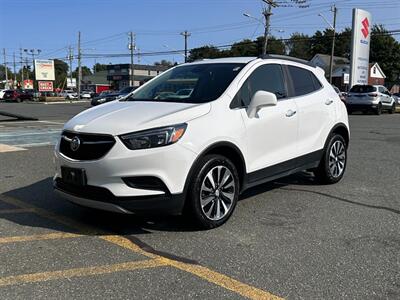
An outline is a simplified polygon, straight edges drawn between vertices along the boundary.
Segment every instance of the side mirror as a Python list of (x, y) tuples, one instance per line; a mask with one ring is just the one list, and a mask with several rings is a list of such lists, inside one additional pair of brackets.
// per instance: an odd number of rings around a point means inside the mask
[(250, 119), (256, 117), (258, 111), (263, 107), (272, 106), (276, 106), (277, 104), (277, 99), (276, 94), (261, 90), (256, 92), (253, 96), (249, 105), (247, 109), (247, 113)]

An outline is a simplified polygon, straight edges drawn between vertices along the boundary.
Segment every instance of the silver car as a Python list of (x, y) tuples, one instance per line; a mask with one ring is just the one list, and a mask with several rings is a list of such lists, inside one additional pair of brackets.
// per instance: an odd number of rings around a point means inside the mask
[(394, 100), (389, 91), (384, 86), (378, 85), (354, 85), (350, 90), (348, 94), (346, 103), (349, 115), (354, 111), (360, 111), (364, 112), (371, 111), (378, 115), (380, 115), (384, 109), (390, 113), (394, 113), (396, 109), (396, 105)]

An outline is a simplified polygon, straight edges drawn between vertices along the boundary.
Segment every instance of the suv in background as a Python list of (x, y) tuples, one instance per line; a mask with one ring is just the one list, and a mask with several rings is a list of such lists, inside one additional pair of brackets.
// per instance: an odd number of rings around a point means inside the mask
[(368, 111), (373, 111), (375, 114), (380, 115), (384, 109), (390, 113), (394, 113), (396, 109), (395, 102), (389, 91), (384, 86), (378, 85), (354, 85), (350, 90), (347, 96), (346, 105), (347, 105), (348, 113), (350, 114), (354, 111), (361, 111), (364, 113)]
[(119, 91), (115, 92), (110, 92), (103, 95), (101, 93), (98, 97), (94, 98), (91, 102), (91, 105), (94, 106), (104, 103), (120, 99), (126, 96), (135, 90), (138, 87), (136, 87), (129, 86), (124, 88)]
[[(349, 139), (349, 128), (346, 108), (335, 91), (325, 78), (323, 70), (302, 60), (281, 56), (270, 55), (263, 58), (241, 57), (204, 60), (177, 66), (168, 70), (139, 88), (129, 96), (82, 112), (66, 123), (55, 149), (56, 173), (54, 177), (54, 188), (64, 197), (75, 203), (89, 207), (122, 213), (160, 212), (178, 214), (184, 211), (192, 215), (192, 219), (205, 228), (217, 227), (227, 221), (234, 211), (240, 193), (251, 187), (304, 170), (312, 170), (319, 181), (329, 185), (342, 179), (346, 168)], [(165, 98), (158, 98), (161, 93), (174, 93)], [(183, 89), (190, 89), (183, 98), (179, 92)]]

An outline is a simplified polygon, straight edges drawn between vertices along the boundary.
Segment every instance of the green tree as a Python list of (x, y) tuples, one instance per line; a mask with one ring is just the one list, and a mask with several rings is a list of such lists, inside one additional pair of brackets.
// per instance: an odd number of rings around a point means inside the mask
[(55, 79), (55, 88), (60, 87), (62, 87), (66, 85), (66, 80), (68, 69), (68, 64), (63, 61), (58, 59), (54, 59)]
[(259, 55), (259, 51), (257, 42), (249, 39), (245, 39), (232, 45), (230, 52), (231, 56), (236, 56), (234, 57), (243, 56), (257, 56)]
[(307, 60), (309, 60), (313, 57), (310, 50), (311, 46), (311, 41), (309, 36), (305, 34), (299, 33), (293, 33), (287, 43), (288, 51), (289, 56), (295, 57)]
[(389, 86), (397, 82), (399, 78), (400, 74), (400, 43), (396, 41), (394, 37), (388, 34), (388, 31), (381, 25), (374, 25), (372, 29), (370, 49), (370, 62), (378, 62), (386, 76), (386, 82)]
[(107, 65), (105, 64), (96, 63), (93, 67), (93, 73), (94, 73), (101, 71), (106, 71), (107, 69)]
[(188, 58), (188, 61), (194, 61), (199, 59), (210, 58), (216, 58), (220, 57), (220, 53), (219, 49), (214, 46), (202, 46), (204, 47), (195, 48), (191, 50), (190, 49), (190, 54)]
[(154, 65), (158, 66), (162, 66), (171, 67), (175, 64), (172, 62), (164, 59), (159, 62), (155, 62)]
[[(92, 75), (92, 72), (90, 68), (86, 66), (81, 66), (82, 73), (82, 77), (89, 75)], [(73, 77), (77, 78), (78, 76), (78, 66), (73, 73), (72, 72)]]

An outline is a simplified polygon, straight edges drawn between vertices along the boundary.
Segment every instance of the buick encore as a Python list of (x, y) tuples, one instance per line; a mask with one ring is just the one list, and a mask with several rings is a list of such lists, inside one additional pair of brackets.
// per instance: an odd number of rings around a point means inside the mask
[(270, 55), (259, 58), (230, 58), (205, 60), (179, 65), (159, 75), (124, 98), (82, 112), (66, 123), (55, 149), (56, 173), (54, 177), (54, 189), (69, 201), (88, 207), (122, 213), (189, 213), (203, 228), (214, 228), (227, 221), (235, 209), (240, 193), (253, 186), (304, 170), (312, 170), (319, 181), (328, 184), (336, 183), (343, 177), (346, 167), (349, 138), (349, 128), (346, 108), (333, 88), (325, 78), (323, 70), (304, 61), (288, 57)]

